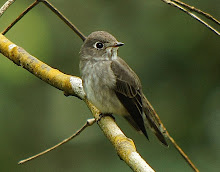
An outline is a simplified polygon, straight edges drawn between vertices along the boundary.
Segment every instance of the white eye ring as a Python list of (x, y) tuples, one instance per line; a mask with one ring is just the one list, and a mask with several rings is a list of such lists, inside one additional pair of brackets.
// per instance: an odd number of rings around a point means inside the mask
[(104, 44), (100, 42), (96, 42), (94, 45), (94, 47), (98, 49), (102, 49), (104, 46)]

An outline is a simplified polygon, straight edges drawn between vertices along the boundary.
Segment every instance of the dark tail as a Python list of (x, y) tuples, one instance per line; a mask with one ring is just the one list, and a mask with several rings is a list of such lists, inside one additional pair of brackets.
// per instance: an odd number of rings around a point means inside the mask
[(145, 114), (147, 120), (149, 124), (149, 128), (153, 131), (156, 136), (160, 141), (161, 143), (167, 147), (168, 147), (168, 145), (165, 139), (166, 132), (165, 128), (164, 128), (162, 123), (159, 118), (159, 117), (155, 111), (150, 103), (144, 95), (143, 98), (143, 111)]

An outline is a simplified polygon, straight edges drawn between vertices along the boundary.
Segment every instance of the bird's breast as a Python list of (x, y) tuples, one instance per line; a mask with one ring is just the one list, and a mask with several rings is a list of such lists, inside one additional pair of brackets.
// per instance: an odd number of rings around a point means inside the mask
[(111, 61), (107, 61), (95, 62), (88, 61), (85, 65), (81, 70), (82, 77), (83, 81), (83, 87), (89, 101), (93, 104), (103, 113), (113, 113), (121, 115), (126, 115), (127, 111), (126, 110), (117, 97), (115, 93), (114, 88), (116, 84), (116, 80), (114, 75), (110, 67)]

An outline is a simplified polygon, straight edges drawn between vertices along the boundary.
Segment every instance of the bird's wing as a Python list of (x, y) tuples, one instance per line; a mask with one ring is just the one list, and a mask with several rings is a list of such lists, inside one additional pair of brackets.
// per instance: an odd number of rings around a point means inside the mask
[[(113, 72), (116, 77), (116, 85), (114, 89), (117, 96), (120, 101), (124, 106), (131, 116), (133, 121), (137, 124), (136, 126), (133, 124), (137, 130), (139, 128), (148, 139), (148, 136), (145, 128), (144, 121), (142, 116), (143, 114), (141, 85), (139, 80), (135, 73), (130, 68), (122, 59), (118, 58), (116, 59), (118, 60), (113, 60), (111, 64), (111, 68)], [(128, 121), (132, 121), (130, 117), (126, 117), (126, 118), (130, 118)]]
[[(148, 138), (148, 136), (145, 128), (143, 115), (145, 114), (147, 120), (150, 128), (161, 142), (166, 146), (168, 146), (168, 145), (164, 137), (164, 133), (162, 130), (162, 124), (158, 116), (151, 105), (146, 98), (142, 92), (141, 84), (139, 79), (138, 77), (133, 70), (129, 67), (125, 61), (118, 57), (117, 60), (112, 61), (111, 66), (111, 68), (113, 72), (116, 77), (116, 81), (115, 92), (118, 98), (127, 110), (131, 116), (133, 121), (134, 121), (147, 138)], [(137, 128), (134, 124), (132, 125), (136, 128)], [(129, 118), (131, 117), (127, 117), (125, 118)], [(130, 121), (131, 119), (127, 120)]]

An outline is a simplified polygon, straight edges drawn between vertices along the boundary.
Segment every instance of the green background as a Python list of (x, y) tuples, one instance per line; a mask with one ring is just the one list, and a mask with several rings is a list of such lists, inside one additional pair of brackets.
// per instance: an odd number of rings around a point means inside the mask
[[(220, 85), (220, 41), (218, 36), (184, 13), (160, 1), (134, 0), (109, 1), (97, 0), (64, 1), (54, 0), (52, 3), (86, 35), (97, 30), (104, 30), (110, 32), (120, 41), (126, 44), (119, 49), (119, 54), (134, 70), (140, 77), (146, 95), (158, 113), (165, 126), (177, 142), (201, 171), (217, 172), (220, 168)], [(22, 68), (17, 66), (2, 55), (0, 57), (0, 171), (57, 171), (75, 171), (79, 172), (92, 171), (118, 172), (125, 171), (130, 171), (129, 167), (118, 157), (113, 147), (96, 124), (85, 131), (79, 136), (70, 142), (56, 150), (26, 164), (18, 166), (17, 162), (54, 145), (69, 136), (82, 126), (87, 118), (92, 117), (85, 103), (74, 97), (65, 97), (62, 92), (43, 82)], [(79, 76), (78, 64), (79, 60), (79, 52), (82, 40), (48, 9), (43, 4), (39, 4), (6, 34), (9, 39), (49, 65), (60, 70), (65, 73)], [(150, 141), (149, 143), (143, 135), (140, 135), (122, 119), (116, 116), (116, 121), (127, 136), (133, 139), (140, 154), (156, 171), (167, 172), (181, 172), (192, 171), (171, 144), (169, 149), (164, 148), (149, 131)], [(0, 19), (0, 27), (1, 31), (13, 21), (32, 1), (19, 0), (15, 2)], [(219, 0), (186, 1), (220, 19), (220, 5)], [(1, 0), (0, 6), (6, 1)]]

